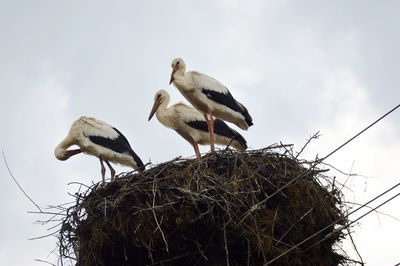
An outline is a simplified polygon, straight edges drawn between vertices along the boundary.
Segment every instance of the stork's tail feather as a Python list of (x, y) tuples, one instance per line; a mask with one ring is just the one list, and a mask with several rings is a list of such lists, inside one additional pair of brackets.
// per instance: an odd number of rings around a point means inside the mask
[(245, 120), (249, 127), (253, 125), (252, 119), (248, 113), (247, 112), (247, 116), (245, 116)]
[(253, 120), (249, 113), (247, 109), (244, 105), (240, 104), (243, 109), (241, 113), (244, 116), (245, 120), (245, 121), (249, 127), (253, 125), (253, 121), (252, 123)]
[(131, 149), (130, 153), (134, 160), (136, 164), (139, 171), (139, 172), (143, 172), (145, 169), (145, 167), (142, 161), (136, 153), (132, 150)]
[(241, 135), (236, 131), (235, 131), (232, 129), (236, 134), (235, 133), (233, 139), (240, 144), (243, 148), (243, 150), (246, 150), (247, 148), (247, 142), (242, 135)]
[(145, 169), (145, 166), (142, 164), (138, 169), (138, 170), (141, 174)]

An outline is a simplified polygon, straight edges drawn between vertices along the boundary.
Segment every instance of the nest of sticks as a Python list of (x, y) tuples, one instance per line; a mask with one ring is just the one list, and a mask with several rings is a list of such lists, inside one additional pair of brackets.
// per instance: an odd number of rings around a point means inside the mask
[[(73, 258), (79, 266), (90, 265), (266, 265), (335, 265), (348, 263), (346, 256), (337, 252), (335, 246), (345, 237), (345, 231), (336, 229), (347, 222), (340, 192), (321, 170), (310, 167), (311, 163), (298, 160), (283, 145), (279, 150), (272, 148), (243, 152), (226, 150), (204, 156), (200, 159), (177, 159), (151, 167), (142, 174), (136, 173), (124, 174), (104, 186), (97, 184), (75, 195), (76, 203), (68, 209), (59, 234), (59, 247), (61, 259)], [(299, 243), (324, 228), (324, 230), (308, 241), (294, 248)], [(292, 250), (274, 261), (270, 261), (292, 248)]]

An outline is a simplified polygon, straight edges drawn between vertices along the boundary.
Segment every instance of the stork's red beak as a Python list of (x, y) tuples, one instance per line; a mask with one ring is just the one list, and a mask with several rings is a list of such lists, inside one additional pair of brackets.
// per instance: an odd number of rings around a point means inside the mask
[(174, 80), (174, 76), (175, 72), (179, 69), (178, 68), (177, 66), (174, 66), (172, 71), (169, 84), (171, 84)]
[(154, 115), (158, 108), (160, 104), (160, 101), (159, 100), (155, 100), (155, 101), (149, 116), (148, 119), (149, 122)]

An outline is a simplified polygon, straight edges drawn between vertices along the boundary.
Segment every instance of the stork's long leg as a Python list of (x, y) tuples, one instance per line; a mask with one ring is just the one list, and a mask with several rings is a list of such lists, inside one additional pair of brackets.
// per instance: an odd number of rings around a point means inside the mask
[(204, 116), (205, 118), (207, 123), (210, 136), (210, 142), (211, 152), (214, 152), (214, 121), (211, 110), (209, 109), (208, 108), (208, 112), (210, 116), (210, 120), (205, 113)]
[(106, 170), (104, 166), (103, 161), (100, 155), (99, 159), (100, 159), (101, 168), (102, 180), (102, 184), (105, 184), (105, 172)]
[(107, 164), (111, 172), (111, 182), (113, 180), (115, 175), (115, 171), (112, 167), (110, 163), (109, 164), (108, 160), (105, 160), (105, 161)]
[(210, 120), (212, 119), (212, 115), (209, 121), (209, 118), (208, 120), (207, 114), (204, 114), (204, 116), (206, 120), (208, 126), (208, 130), (210, 135), (210, 142), (211, 152), (214, 152), (214, 135), (213, 124), (214, 120)]
[(198, 158), (202, 157), (200, 155), (198, 144), (195, 140), (193, 143), (193, 145), (196, 155), (196, 157)]

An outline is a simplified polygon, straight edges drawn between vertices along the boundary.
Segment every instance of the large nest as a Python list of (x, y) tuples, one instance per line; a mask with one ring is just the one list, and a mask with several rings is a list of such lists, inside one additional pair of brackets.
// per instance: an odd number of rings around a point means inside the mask
[(319, 170), (309, 168), (309, 164), (300, 161), (286, 152), (278, 152), (272, 148), (240, 153), (227, 150), (205, 156), (200, 159), (178, 159), (157, 165), (141, 174), (125, 174), (104, 186), (94, 185), (85, 192), (76, 195), (76, 204), (69, 208), (61, 229), (59, 242), (62, 259), (74, 257), (79, 265), (263, 265), (325, 227), (324, 231), (273, 262), (271, 265), (335, 265), (346, 263), (347, 259), (336, 252), (334, 247), (344, 236), (344, 232), (335, 229), (346, 223), (340, 193)]

